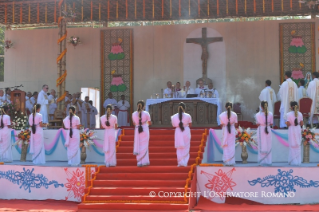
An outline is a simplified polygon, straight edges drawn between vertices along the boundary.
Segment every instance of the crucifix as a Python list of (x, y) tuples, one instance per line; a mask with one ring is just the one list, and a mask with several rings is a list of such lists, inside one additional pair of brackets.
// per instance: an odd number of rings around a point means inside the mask
[(198, 81), (201, 80), (203, 81), (205, 85), (212, 82), (212, 80), (207, 77), (207, 61), (209, 57), (208, 49), (208, 45), (215, 42), (222, 42), (224, 38), (220, 37), (211, 37), (207, 38), (207, 28), (202, 28), (202, 38), (188, 38), (186, 39), (186, 43), (192, 43), (196, 44), (201, 45), (202, 49), (202, 53), (201, 57), (202, 63), (202, 78), (200, 78), (196, 80), (196, 84), (198, 84)]

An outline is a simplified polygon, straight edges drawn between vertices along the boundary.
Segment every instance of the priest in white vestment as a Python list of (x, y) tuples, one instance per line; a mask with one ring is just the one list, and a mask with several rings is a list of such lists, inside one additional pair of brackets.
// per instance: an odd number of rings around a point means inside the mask
[(77, 113), (76, 113), (79, 118), (80, 118), (80, 122), (82, 123), (82, 108), (83, 100), (81, 100), (81, 92), (76, 93), (77, 95), (77, 99), (75, 107), (77, 108)]
[(42, 116), (42, 123), (47, 124), (48, 122), (48, 110), (49, 102), (47, 94), (49, 88), (48, 85), (43, 85), (42, 90), (39, 92), (37, 100), (37, 104), (40, 104), (41, 106), (40, 112), (39, 112)]
[(208, 97), (211, 98), (219, 98), (219, 94), (217, 90), (213, 87), (213, 83), (209, 83), (208, 85), (208, 89), (206, 89), (207, 94), (208, 92)]
[[(274, 114), (274, 104), (277, 100), (275, 92), (271, 87), (271, 82), (270, 80), (266, 80), (265, 85), (266, 86), (261, 92), (259, 98), (260, 101), (267, 101), (268, 105), (268, 111)], [(262, 111), (261, 108), (260, 106), (260, 111)]]
[(319, 114), (319, 79), (319, 74), (318, 72), (314, 72), (313, 75), (313, 79), (309, 84), (307, 90), (307, 94), (312, 100), (313, 101), (310, 116), (310, 123), (313, 123), (313, 118), (314, 114)]
[(33, 104), (31, 100), (32, 95), (31, 92), (28, 92), (26, 97), (25, 108), (28, 115), (32, 113), (33, 108)]
[(204, 85), (202, 80), (199, 81), (199, 86), (195, 89), (195, 93), (198, 94), (199, 97), (202, 92), (203, 96), (205, 93), (205, 89), (206, 89)]
[(280, 128), (284, 128), (287, 127), (286, 123), (286, 116), (289, 111), (290, 111), (290, 102), (292, 101), (296, 101), (297, 99), (297, 94), (298, 88), (295, 82), (290, 78), (292, 74), (291, 71), (286, 71), (285, 73), (285, 77), (286, 81), (284, 81), (280, 87), (279, 93), (281, 101), (280, 112)]
[(90, 124), (89, 128), (91, 129), (95, 129), (96, 125), (96, 116), (98, 113), (98, 112), (95, 106), (93, 106), (93, 102), (91, 99), (89, 102), (91, 108), (90, 115)]
[(54, 89), (52, 89), (49, 96), (48, 95), (49, 103), (50, 103), (49, 106), (49, 117), (50, 121), (52, 119), (54, 119), (54, 114), (57, 107), (56, 99), (57, 101), (56, 92)]
[(115, 115), (116, 115), (115, 111), (113, 110), (117, 109), (118, 105), (117, 107), (117, 102), (113, 97), (113, 95), (110, 91), (108, 94), (108, 99), (105, 100), (103, 106), (105, 108), (105, 112), (106, 110), (107, 105), (110, 105), (108, 104), (112, 105), (113, 109), (112, 114)]
[(81, 108), (82, 116), (82, 125), (83, 125), (85, 129), (90, 127), (90, 119), (91, 107), (89, 103), (89, 97), (87, 96), (86, 95), (85, 100), (82, 104), (82, 110)]
[(38, 94), (38, 92), (34, 92), (31, 98), (30, 99), (32, 103), (33, 107), (37, 102)]
[(305, 84), (305, 80), (303, 79), (302, 78), (299, 82), (299, 86), (298, 90), (297, 101), (299, 105), (299, 100), (303, 98), (307, 98), (307, 92), (304, 86)]
[(189, 86), (191, 85), (190, 81), (186, 81), (185, 85), (183, 89), (185, 92), (183, 97), (186, 98), (188, 94), (195, 94), (195, 93), (194, 89)]
[(9, 101), (6, 97), (6, 95), (4, 95), (4, 91), (2, 90), (0, 90), (0, 106), (1, 106), (5, 103), (10, 103), (10, 99)]
[(163, 94), (163, 98), (172, 98), (173, 96), (173, 90), (172, 83), (173, 82), (169, 81), (167, 83), (167, 87), (168, 88), (164, 89)]
[(120, 100), (117, 104), (119, 108), (118, 119), (118, 126), (120, 127), (125, 126), (129, 126), (129, 119), (128, 110), (130, 107), (129, 101), (125, 100), (125, 95), (121, 95), (121, 102)]

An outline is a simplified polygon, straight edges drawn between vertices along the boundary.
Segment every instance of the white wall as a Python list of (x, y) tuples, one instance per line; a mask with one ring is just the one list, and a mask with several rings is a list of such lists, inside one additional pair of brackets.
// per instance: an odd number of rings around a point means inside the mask
[[(279, 23), (296, 22), (297, 20), (291, 21), (230, 22), (184, 25), (175, 25), (132, 27), (134, 31), (134, 104), (139, 100), (150, 98), (151, 94), (159, 91), (166, 86), (166, 82), (170, 80), (175, 84), (178, 80), (182, 83), (191, 78), (194, 85), (196, 78), (201, 77), (201, 49), (194, 44), (186, 44), (186, 38), (196, 36), (200, 37), (202, 27), (208, 27), (208, 36), (222, 36), (225, 42), (210, 44), (209, 48), (210, 56), (208, 64), (208, 76), (213, 79), (216, 87), (222, 95), (224, 101), (243, 101), (244, 119), (252, 119), (253, 115), (259, 104), (258, 96), (263, 87), (266, 79), (270, 79), (276, 92), (278, 91), (280, 81), (279, 52)], [(26, 91), (39, 91), (44, 83), (48, 84), (50, 88), (54, 88), (57, 75), (56, 59), (58, 51), (57, 47), (58, 29), (43, 29), (39, 30), (20, 30), (6, 31), (6, 39), (14, 41), (14, 47), (5, 52), (5, 80), (2, 86), (10, 86), (23, 84)], [(68, 74), (66, 82), (66, 89), (72, 93), (79, 91), (81, 87), (100, 87), (100, 29), (86, 28), (70, 28), (67, 36), (79, 36), (83, 44), (76, 47), (69, 45), (67, 55), (67, 66)], [(299, 20), (308, 22), (313, 20)], [(198, 70), (194, 70), (197, 64)], [(191, 61), (187, 59), (194, 57)], [(318, 25), (316, 20), (316, 30)], [(318, 63), (318, 54), (316, 58)]]

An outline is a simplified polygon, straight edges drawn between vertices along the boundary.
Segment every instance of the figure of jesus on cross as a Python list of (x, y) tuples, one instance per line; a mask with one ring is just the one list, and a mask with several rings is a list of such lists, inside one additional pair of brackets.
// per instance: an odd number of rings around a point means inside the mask
[(207, 78), (207, 61), (209, 57), (208, 48), (208, 44), (210, 44), (216, 42), (222, 42), (224, 38), (220, 37), (213, 37), (207, 38), (207, 28), (202, 28), (202, 38), (188, 38), (186, 39), (186, 43), (192, 43), (196, 44), (201, 45), (202, 49), (202, 53), (201, 57), (202, 63), (202, 80), (203, 80), (205, 84), (209, 82), (207, 81), (211, 81), (211, 80)]

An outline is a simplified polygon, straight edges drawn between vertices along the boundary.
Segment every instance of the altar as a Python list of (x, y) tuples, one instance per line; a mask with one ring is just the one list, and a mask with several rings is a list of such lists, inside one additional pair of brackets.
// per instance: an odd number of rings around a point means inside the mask
[(218, 117), (221, 112), (221, 104), (219, 98), (165, 98), (161, 99), (146, 99), (146, 111), (150, 112), (153, 127), (171, 127), (171, 116), (177, 113), (178, 105), (180, 102), (184, 102), (186, 105), (186, 113), (190, 114), (192, 118), (192, 127), (211, 127), (216, 126), (220, 124), (219, 117)]

